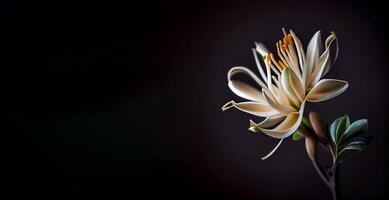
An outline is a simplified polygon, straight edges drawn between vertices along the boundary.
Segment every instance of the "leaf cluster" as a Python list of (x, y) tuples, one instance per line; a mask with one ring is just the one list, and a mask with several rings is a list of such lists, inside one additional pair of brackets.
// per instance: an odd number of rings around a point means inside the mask
[(345, 116), (338, 117), (335, 121), (333, 121), (329, 127), (329, 132), (331, 140), (331, 147), (335, 155), (335, 162), (338, 163), (342, 162), (345, 159), (350, 156), (360, 152), (363, 150), (371, 139), (372, 138), (365, 134), (367, 132), (368, 124), (368, 119), (361, 119), (351, 123), (349, 118), (346, 114)]

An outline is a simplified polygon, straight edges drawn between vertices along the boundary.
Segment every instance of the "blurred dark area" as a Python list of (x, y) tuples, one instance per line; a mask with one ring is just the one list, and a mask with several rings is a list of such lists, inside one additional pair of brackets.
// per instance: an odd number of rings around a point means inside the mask
[[(124, 2), (14, 1), (2, 2), (0, 6), (0, 23), (1, 137), (0, 141), (2, 190), (7, 194), (58, 197), (66, 195), (117, 195), (135, 199), (161, 198), (202, 199), (330, 199), (330, 193), (317, 175), (306, 154), (304, 143), (288, 139), (270, 159), (261, 162), (260, 157), (267, 153), (278, 141), (261, 134), (253, 134), (247, 130), (249, 119), (260, 120), (236, 110), (222, 112), (220, 107), (229, 100), (241, 100), (228, 89), (226, 77), (228, 69), (239, 64), (255, 70), (255, 64), (251, 51), (255, 41), (262, 41), (274, 52), (274, 43), (282, 37), (281, 27), (292, 28), (306, 47), (310, 38), (317, 30), (321, 30), (323, 38), (336, 30), (340, 46), (339, 60), (326, 77), (347, 80), (351, 86), (344, 94), (330, 101), (308, 105), (307, 111), (312, 110), (318, 111), (328, 123), (347, 112), (352, 119), (369, 118), (369, 133), (375, 137), (365, 151), (345, 161), (341, 168), (341, 186), (343, 199), (384, 199), (388, 194), (388, 138), (387, 134), (388, 112), (388, 51), (387, 8), (383, 2), (373, 0), (364, 2), (344, 1), (303, 1), (219, 1)], [(321, 162), (328, 161), (323, 151)]]

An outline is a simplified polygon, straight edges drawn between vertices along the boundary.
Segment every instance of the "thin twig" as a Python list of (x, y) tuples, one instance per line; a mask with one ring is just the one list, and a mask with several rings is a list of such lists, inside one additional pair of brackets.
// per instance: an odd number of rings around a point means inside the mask
[(315, 169), (321, 178), (328, 187), (329, 184), (329, 180), (324, 172), (324, 171), (318, 163), (316, 159), (312, 160), (311, 160), (315, 168)]

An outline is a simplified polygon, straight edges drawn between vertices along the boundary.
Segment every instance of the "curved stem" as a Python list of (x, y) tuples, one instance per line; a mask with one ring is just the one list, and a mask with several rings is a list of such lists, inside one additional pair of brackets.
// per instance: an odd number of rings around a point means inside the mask
[(331, 192), (333, 200), (340, 200), (339, 177), (339, 165), (335, 165), (327, 172), (329, 173), (325, 173), (321, 166), (318, 163), (316, 159), (312, 160), (311, 160), (314, 167), (317, 172), (323, 181), (329, 189)]
[(313, 165), (315, 168), (315, 169), (325, 184), (328, 186), (329, 181), (325, 173), (324, 172), (324, 171), (318, 163), (316, 159), (312, 160), (311, 160)]
[[(331, 192), (333, 200), (340, 200), (339, 179), (339, 166), (336, 162), (336, 154), (330, 144), (324, 144), (322, 141), (318, 140), (321, 145), (327, 150), (330, 152), (333, 161), (332, 164), (331, 168), (325, 171), (323, 169), (318, 162), (316, 157), (313, 159), (311, 159), (313, 165), (316, 171), (320, 177), (329, 189)], [(306, 131), (310, 132), (309, 135), (313, 135), (316, 136), (316, 134), (311, 128), (310, 130), (306, 129)]]

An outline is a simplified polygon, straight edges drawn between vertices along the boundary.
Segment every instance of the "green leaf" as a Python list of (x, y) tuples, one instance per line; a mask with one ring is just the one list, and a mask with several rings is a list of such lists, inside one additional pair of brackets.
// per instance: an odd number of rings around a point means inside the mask
[(364, 145), (364, 147), (367, 143), (367, 140), (360, 138), (362, 139), (358, 139), (351, 142), (347, 144), (347, 146), (352, 145)]
[(294, 132), (292, 137), (294, 141), (298, 141), (304, 138), (299, 132), (300, 131), (295, 131), (297, 132)]
[(332, 140), (336, 145), (344, 131), (350, 126), (350, 120), (348, 116), (346, 114), (345, 116), (339, 117), (330, 125), (330, 135)]
[(357, 144), (350, 144), (346, 146), (338, 153), (338, 155), (336, 157), (336, 162), (340, 162), (347, 158), (348, 157), (357, 153), (358, 153), (363, 150), (364, 146), (365, 145)]
[(348, 128), (350, 125), (350, 120), (347, 114), (346, 117), (346, 127)]
[(350, 145), (357, 144), (365, 146), (371, 141), (372, 137), (373, 136), (366, 135), (363, 135), (356, 137), (346, 143), (342, 144), (339, 145), (339, 149), (341, 149), (345, 147), (346, 146)]
[(336, 143), (338, 143), (343, 134), (350, 125), (350, 120), (348, 116), (346, 115), (342, 117), (341, 118), (336, 129)]
[(344, 133), (339, 142), (341, 144), (345, 144), (357, 137), (366, 132), (367, 131), (368, 123), (367, 119), (361, 119), (352, 123), (347, 129)]
[(337, 128), (339, 124), (339, 123), (343, 117), (338, 117), (336, 120), (331, 123), (330, 128), (330, 134), (331, 140), (332, 140), (334, 144), (336, 144), (337, 132)]

